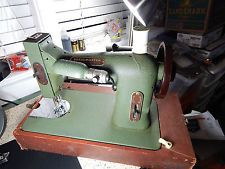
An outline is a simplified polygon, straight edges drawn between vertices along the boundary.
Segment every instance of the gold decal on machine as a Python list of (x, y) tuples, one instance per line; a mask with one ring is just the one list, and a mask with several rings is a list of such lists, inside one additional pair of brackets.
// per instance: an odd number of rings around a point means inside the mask
[(99, 58), (87, 57), (81, 57), (83, 58), (79, 57), (81, 58), (77, 57), (73, 57), (72, 59), (71, 57), (71, 61), (81, 62), (87, 65), (88, 66), (99, 66), (104, 65), (104, 59), (103, 58)]

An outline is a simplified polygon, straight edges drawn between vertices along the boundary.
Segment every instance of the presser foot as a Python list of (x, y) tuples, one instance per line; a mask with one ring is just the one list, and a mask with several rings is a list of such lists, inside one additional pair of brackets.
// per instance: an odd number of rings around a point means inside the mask
[(53, 109), (55, 118), (60, 117), (64, 115), (69, 111), (70, 107), (70, 105), (68, 101), (64, 100), (61, 99), (61, 96), (55, 96), (57, 97), (53, 98), (53, 100), (55, 104), (55, 108)]
[(56, 97), (52, 99), (53, 98), (42, 98), (40, 102), (39, 103), (39, 107), (32, 110), (32, 114), (31, 112), (30, 116), (33, 117), (52, 118), (58, 118), (63, 116), (68, 113), (70, 109), (70, 105), (68, 101), (61, 99), (61, 97), (57, 96), (57, 99)]

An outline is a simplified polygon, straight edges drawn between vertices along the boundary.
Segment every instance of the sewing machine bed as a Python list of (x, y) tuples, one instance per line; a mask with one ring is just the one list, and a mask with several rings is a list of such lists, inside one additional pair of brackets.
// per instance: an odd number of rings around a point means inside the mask
[(132, 165), (139, 166), (146, 168), (166, 168), (187, 169), (191, 169), (195, 165), (196, 161), (195, 155), (193, 149), (182, 112), (178, 97), (176, 94), (169, 93), (165, 99), (156, 100), (158, 105), (159, 112), (159, 116), (160, 128), (161, 137), (173, 143), (172, 149), (167, 149), (163, 146), (159, 149), (154, 151), (150, 150), (118, 145), (114, 144), (109, 144), (98, 142), (91, 141), (51, 135), (32, 132), (29, 132), (22, 130), (22, 127), (31, 112), (30, 111), (24, 119), (23, 119), (14, 132), (14, 136), (22, 149), (28, 149), (56, 153), (73, 156), (78, 156), (102, 160)]
[(121, 128), (117, 127), (112, 124), (112, 116), (113, 108), (115, 101), (115, 94), (107, 92), (103, 93), (82, 91), (66, 89), (64, 89), (62, 94), (64, 99), (69, 101), (71, 107), (70, 112), (63, 116), (58, 118), (50, 119), (46, 118), (28, 117), (24, 124), (23, 123), (22, 130), (25, 131), (34, 132), (56, 136), (60, 136), (78, 139), (107, 143), (133, 147), (147, 149), (156, 150), (160, 148), (160, 145), (158, 141), (160, 134), (158, 118), (157, 104), (153, 100), (151, 107), (151, 125), (148, 129), (144, 130), (134, 130)]

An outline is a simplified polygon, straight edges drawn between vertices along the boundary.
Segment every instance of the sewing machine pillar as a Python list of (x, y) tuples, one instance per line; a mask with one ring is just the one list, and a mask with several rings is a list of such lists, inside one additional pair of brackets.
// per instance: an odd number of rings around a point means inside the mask
[(112, 65), (114, 71), (117, 76), (117, 84), (116, 99), (113, 116), (113, 122), (116, 126), (131, 129), (147, 129), (150, 125), (150, 121), (149, 114), (151, 114), (150, 110), (151, 100), (153, 93), (153, 88), (157, 79), (157, 75), (158, 71), (156, 64), (153, 58), (146, 54), (141, 55), (135, 54), (130, 54), (122, 57), (118, 55), (112, 56), (112, 60), (107, 58), (106, 61), (107, 64)]
[[(23, 43), (28, 56), (30, 61), (33, 66), (34, 74), (37, 80), (43, 96), (48, 98), (52, 98), (57, 95), (57, 93), (60, 87), (60, 84), (62, 84), (64, 79), (61, 75), (59, 75), (52, 73), (52, 67), (48, 66), (50, 61), (51, 62), (55, 62), (55, 59), (59, 57), (64, 52), (62, 51), (61, 50), (62, 53), (55, 53), (55, 55), (53, 59), (48, 53), (44, 52), (44, 48), (52, 41), (52, 39), (50, 35), (46, 33), (38, 33), (33, 35), (33, 36), (29, 38)], [(52, 48), (56, 48), (56, 46), (52, 46)]]

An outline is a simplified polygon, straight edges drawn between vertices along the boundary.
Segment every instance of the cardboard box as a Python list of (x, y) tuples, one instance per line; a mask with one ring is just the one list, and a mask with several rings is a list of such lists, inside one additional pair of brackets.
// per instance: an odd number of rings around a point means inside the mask
[(208, 46), (204, 49), (196, 49), (196, 52), (199, 54), (197, 55), (203, 59), (208, 59), (212, 60), (216, 58), (222, 54), (225, 53), (225, 35), (224, 37), (213, 43)]
[(200, 33), (203, 34), (215, 29), (215, 28), (220, 26), (225, 23), (225, 1), (223, 0), (168, 0), (167, 3), (166, 29), (182, 32), (196, 33)]
[(203, 35), (191, 34), (181, 33), (177, 33), (177, 40), (186, 44), (189, 46), (199, 48), (203, 48), (215, 41), (221, 37), (223, 31), (223, 27), (221, 27), (209, 33)]

